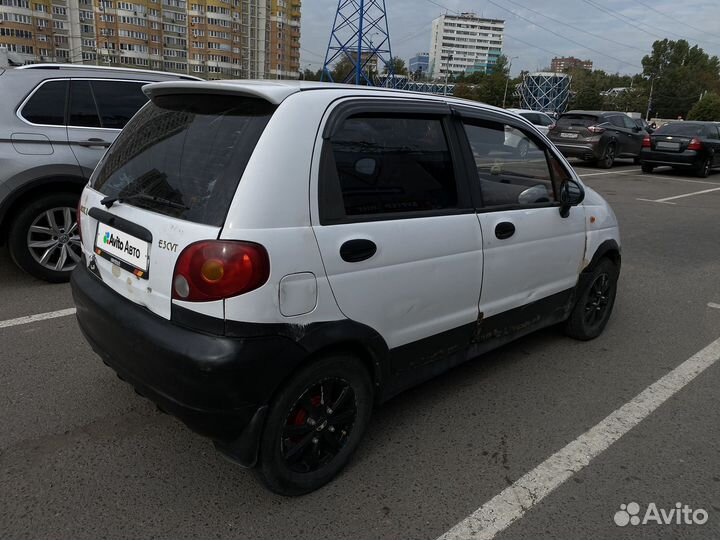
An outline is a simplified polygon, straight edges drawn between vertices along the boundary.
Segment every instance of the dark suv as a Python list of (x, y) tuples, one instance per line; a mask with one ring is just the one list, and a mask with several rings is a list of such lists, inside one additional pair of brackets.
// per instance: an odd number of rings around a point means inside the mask
[(588, 161), (592, 161), (602, 168), (610, 168), (617, 157), (638, 159), (646, 132), (640, 127), (626, 114), (621, 112), (593, 111), (581, 111), (577, 110), (562, 114), (554, 126), (549, 130), (548, 137), (565, 156), (578, 158)]
[(11, 257), (19, 267), (36, 277), (51, 282), (66, 281), (81, 255), (76, 222), (76, 211), (79, 195), (100, 158), (127, 122), (148, 101), (141, 89), (147, 83), (182, 79), (200, 80), (194, 77), (131, 69), (55, 64), (39, 64), (0, 71), (0, 211), (0, 243), (8, 243)]

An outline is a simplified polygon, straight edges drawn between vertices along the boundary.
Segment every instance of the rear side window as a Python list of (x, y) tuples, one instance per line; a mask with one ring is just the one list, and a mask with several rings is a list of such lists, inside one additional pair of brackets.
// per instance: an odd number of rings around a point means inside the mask
[[(135, 116), (106, 154), (96, 169), (92, 182), (94, 187), (105, 195), (126, 198), (139, 195), (126, 201), (130, 204), (181, 219), (216, 226), (222, 226), (242, 175), (259, 139), (275, 109), (272, 105), (263, 100), (226, 95), (171, 95), (158, 97)], [(157, 199), (150, 200), (148, 195)]]
[(22, 109), (21, 116), (29, 122), (36, 124), (59, 126), (65, 126), (65, 108), (68, 82), (65, 80), (60, 81), (50, 81), (43, 84), (36, 90)]
[(330, 212), (321, 199), (321, 210), (324, 220), (334, 221), (357, 216), (400, 215), (406, 213), (431, 212), (458, 208), (458, 197), (455, 171), (441, 117), (418, 117), (379, 115), (362, 115), (347, 119), (326, 148), (323, 188), (331, 192), (339, 190), (336, 199), (342, 199), (343, 213), (334, 208)]
[(622, 116), (616, 115), (612, 116), (607, 119), (613, 126), (624, 128), (625, 124)]
[(564, 114), (558, 119), (557, 126), (560, 127), (588, 127), (599, 123), (598, 117), (593, 115), (571, 114)]
[(147, 83), (116, 81), (91, 81), (92, 89), (98, 107), (103, 128), (122, 129), (130, 119), (147, 101), (147, 97), (142, 91), (142, 86)]

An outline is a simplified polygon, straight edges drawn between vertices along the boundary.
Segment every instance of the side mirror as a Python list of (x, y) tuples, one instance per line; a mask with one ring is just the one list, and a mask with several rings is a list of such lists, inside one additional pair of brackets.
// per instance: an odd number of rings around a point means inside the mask
[(583, 187), (579, 183), (572, 179), (567, 179), (561, 184), (559, 197), (561, 206), (560, 207), (560, 213), (561, 217), (565, 218), (569, 216), (571, 206), (577, 206), (582, 203), (585, 197), (585, 192)]

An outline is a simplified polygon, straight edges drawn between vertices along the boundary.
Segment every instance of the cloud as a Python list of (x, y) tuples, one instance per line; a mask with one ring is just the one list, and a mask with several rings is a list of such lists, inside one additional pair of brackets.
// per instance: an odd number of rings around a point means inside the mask
[[(593, 60), (596, 67), (610, 72), (639, 73), (643, 55), (649, 53), (653, 42), (659, 38), (686, 39), (692, 44), (698, 44), (710, 54), (720, 55), (720, 34), (717, 30), (718, 12), (717, 0), (577, 0), (546, 0), (539, 2), (528, 0), (495, 0), (482, 3), (482, 10), (477, 0), (386, 0), (393, 54), (406, 60), (417, 52), (427, 52), (430, 46), (431, 20), (445, 12), (437, 3), (453, 11), (474, 11), (483, 17), (504, 19), (506, 23), (504, 54), (519, 57), (513, 61), (513, 71), (544, 69), (555, 55), (570, 56)], [(316, 69), (322, 67), (337, 7), (338, 0), (303, 0), (302, 11), (301, 66)]]

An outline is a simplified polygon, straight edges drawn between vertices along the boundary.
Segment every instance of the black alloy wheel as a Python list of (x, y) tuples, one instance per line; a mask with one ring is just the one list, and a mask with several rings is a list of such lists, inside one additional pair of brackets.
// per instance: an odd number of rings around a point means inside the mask
[(280, 440), (282, 456), (291, 470), (300, 473), (315, 472), (336, 457), (347, 441), (357, 418), (357, 405), (354, 391), (347, 381), (336, 378), (328, 378), (317, 383), (305, 390), (298, 401), (290, 409)]
[(609, 303), (611, 283), (609, 274), (605, 272), (597, 276), (590, 287), (590, 292), (585, 303), (584, 320), (589, 327), (592, 327), (605, 318)]
[(257, 473), (270, 490), (286, 496), (302, 495), (318, 489), (329, 482), (346, 466), (360, 442), (370, 419), (374, 402), (372, 380), (367, 368), (357, 357), (344, 353), (335, 353), (314, 360), (291, 375), (288, 381), (277, 393), (270, 405), (260, 441)]
[(566, 334), (578, 340), (590, 340), (599, 336), (603, 331), (610, 318), (614, 305), (616, 295), (619, 272), (618, 268), (613, 261), (607, 258), (603, 258), (590, 270), (585, 273), (577, 292), (577, 300), (565, 325)]

